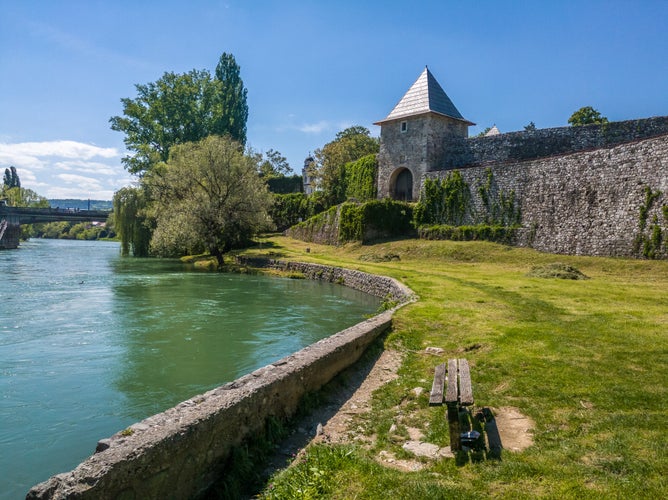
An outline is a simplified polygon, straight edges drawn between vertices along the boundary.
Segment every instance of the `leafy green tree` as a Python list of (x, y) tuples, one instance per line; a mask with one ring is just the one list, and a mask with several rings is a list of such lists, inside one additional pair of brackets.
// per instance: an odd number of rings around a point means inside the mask
[(157, 163), (167, 161), (172, 146), (189, 142), (196, 142), (210, 135), (229, 135), (241, 143), (245, 144), (248, 109), (246, 102), (246, 91), (239, 75), (239, 68), (232, 55), (222, 54), (214, 79), (207, 70), (195, 70), (182, 74), (167, 72), (158, 80), (144, 85), (136, 85), (137, 98), (122, 98), (123, 116), (115, 116), (110, 119), (111, 129), (125, 133), (124, 142), (130, 154), (122, 159), (127, 171), (141, 176), (152, 169)]
[(224, 253), (245, 242), (258, 232), (272, 226), (267, 212), (273, 199), (264, 182), (257, 174), (256, 156), (243, 153), (239, 144), (227, 136), (211, 136), (197, 143), (190, 143), (173, 147), (168, 161), (158, 166), (145, 180), (155, 200), (154, 211), (157, 225), (151, 240), (151, 250), (158, 255), (165, 256), (183, 255), (202, 246), (222, 265)]
[(240, 68), (232, 54), (223, 53), (220, 58), (215, 71), (216, 80), (220, 83), (219, 98), (220, 113), (216, 116), (215, 127), (216, 133), (220, 135), (227, 133), (236, 141), (242, 145), (246, 144), (247, 121), (248, 117), (247, 91), (240, 76)]
[(534, 131), (537, 129), (535, 123), (532, 121), (530, 121), (524, 128), (525, 131)]
[(259, 175), (265, 178), (269, 178), (280, 177), (288, 175), (292, 170), (286, 158), (277, 151), (270, 149), (264, 154), (264, 158), (260, 155), (258, 162), (259, 165), (258, 170)]
[(48, 208), (50, 206), (48, 200), (34, 191), (26, 188), (16, 187), (8, 188), (3, 190), (3, 196), (6, 200), (8, 206), (19, 207)]
[(354, 126), (337, 133), (334, 140), (314, 152), (315, 160), (310, 174), (314, 176), (317, 188), (322, 191), (325, 203), (328, 207), (344, 201), (346, 192), (345, 165), (370, 154), (377, 154), (379, 150), (379, 140), (370, 136), (369, 130), (361, 126)]
[(608, 123), (608, 119), (600, 114), (601, 113), (590, 106), (586, 106), (581, 108), (573, 113), (568, 120), (568, 123), (573, 126), (580, 126), (592, 124), (603, 124)]

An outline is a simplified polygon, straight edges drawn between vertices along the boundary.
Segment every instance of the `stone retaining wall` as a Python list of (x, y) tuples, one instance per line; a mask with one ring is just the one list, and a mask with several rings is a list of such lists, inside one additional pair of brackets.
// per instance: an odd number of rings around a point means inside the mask
[(306, 278), (338, 283), (374, 296), (397, 302), (403, 302), (412, 297), (413, 293), (410, 289), (392, 278), (365, 273), (360, 271), (311, 263), (284, 261), (271, 259), (242, 257), (237, 259), (238, 263), (254, 267), (271, 268), (289, 272), (298, 272), (303, 274)]
[[(301, 399), (305, 394), (319, 389), (341, 371), (356, 362), (372, 341), (391, 327), (392, 309), (331, 336), (225, 385), (190, 399), (162, 413), (150, 417), (98, 443), (97, 452), (72, 471), (55, 476), (33, 487), (27, 495), (27, 499), (140, 499), (193, 498), (204, 494), (211, 485), (225, 475), (225, 463), (233, 448), (249, 437), (262, 434), (268, 418), (287, 419), (294, 414)], [(391, 279), (312, 264), (289, 263), (289, 267), (319, 278), (341, 276), (348, 285), (375, 290), (375, 294), (395, 294), (399, 301), (406, 302), (412, 295), (406, 287)], [(274, 261), (265, 265), (288, 265)]]

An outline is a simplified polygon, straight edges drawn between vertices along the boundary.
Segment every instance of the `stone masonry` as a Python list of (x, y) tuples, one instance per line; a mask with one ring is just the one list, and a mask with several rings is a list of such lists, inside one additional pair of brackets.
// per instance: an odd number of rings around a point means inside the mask
[[(481, 207), (482, 203), (475, 188), (485, 181), (488, 167), (492, 171), (495, 189), (508, 193), (514, 190), (520, 208), (522, 229), (518, 243), (523, 246), (530, 246), (544, 252), (567, 254), (607, 256), (634, 256), (633, 243), (639, 232), (640, 207), (645, 203), (645, 188), (661, 192), (648, 214), (648, 222), (656, 218), (664, 233), (668, 235), (668, 224), (660, 209), (668, 203), (668, 134), (655, 138), (619, 145), (615, 147), (534, 160), (499, 163), (491, 165), (460, 168), (464, 180), (470, 185), (474, 205)], [(425, 177), (444, 178), (450, 171), (442, 170), (427, 173)]]
[[(454, 169), (459, 170), (471, 188), (474, 209), (482, 209), (476, 187), (483, 184), (488, 168), (492, 171), (496, 192), (513, 193), (521, 214), (521, 227), (518, 243), (547, 252), (606, 256), (639, 256), (634, 244), (640, 234), (639, 219), (641, 208), (646, 202), (646, 189), (660, 193), (649, 212), (647, 222), (660, 227), (664, 239), (668, 239), (668, 221), (661, 208), (668, 205), (668, 117), (664, 116), (594, 125), (542, 129), (468, 138), (467, 127), (473, 124), (464, 119), (427, 68), (386, 118), (376, 123), (381, 126), (381, 141), (378, 159), (378, 197), (403, 199), (407, 190), (411, 192), (411, 200), (417, 200), (427, 178), (444, 178)], [(668, 246), (664, 242), (656, 257), (668, 258)], [(406, 179), (410, 179), (413, 187), (405, 188)], [(396, 186), (401, 176), (401, 190)]]

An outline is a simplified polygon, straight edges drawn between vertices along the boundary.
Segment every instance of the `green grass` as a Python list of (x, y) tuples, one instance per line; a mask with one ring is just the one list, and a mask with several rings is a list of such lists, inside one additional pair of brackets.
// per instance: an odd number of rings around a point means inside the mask
[[(399, 310), (385, 345), (407, 354), (398, 379), (374, 393), (374, 413), (361, 418), (359, 425), (378, 438), (373, 449), (319, 445), (306, 450), (310, 463), (298, 463), (274, 477), (263, 493), (268, 498), (558, 498), (660, 498), (668, 496), (668, 369), (668, 262), (550, 255), (488, 243), (404, 240), (368, 246), (353, 245), (337, 248), (304, 243), (277, 236), (265, 243), (288, 258), (353, 268), (395, 277), (418, 293), (421, 300)], [(503, 452), (501, 459), (458, 465), (451, 458), (432, 463), (422, 472), (404, 473), (382, 467), (373, 458), (382, 450), (404, 453), (388, 434), (389, 426), (400, 418), (424, 429), (427, 440), (440, 445), (448, 444), (447, 425), (443, 424), (442, 409), (428, 407), (428, 395), (434, 366), (452, 356), (467, 357), (472, 365), (472, 378), (477, 406), (516, 407), (535, 422), (534, 445), (521, 453)], [(526, 276), (532, 268), (546, 266), (557, 261), (585, 273), (589, 280), (556, 279)], [(359, 258), (366, 255), (396, 255), (399, 259), (375, 261)], [(427, 346), (443, 347), (443, 356), (424, 355)], [(419, 386), (426, 390), (417, 398), (412, 389)]]

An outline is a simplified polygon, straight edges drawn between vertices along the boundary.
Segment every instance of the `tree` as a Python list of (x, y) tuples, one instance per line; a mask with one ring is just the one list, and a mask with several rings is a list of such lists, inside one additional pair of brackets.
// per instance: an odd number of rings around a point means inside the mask
[(158, 255), (169, 256), (183, 255), (202, 246), (217, 259), (219, 265), (223, 265), (223, 254), (271, 225), (268, 213), (272, 198), (264, 182), (257, 174), (257, 159), (255, 155), (244, 154), (239, 144), (228, 137), (211, 136), (197, 143), (183, 144), (172, 148), (169, 159), (144, 178), (155, 201), (154, 211), (157, 225), (151, 240), (151, 250)]
[(21, 186), (20, 180), (15, 167), (11, 166), (5, 169), (3, 180), (3, 186), (8, 189), (13, 188), (20, 188)]
[(286, 158), (277, 151), (270, 149), (264, 154), (264, 159), (260, 154), (258, 171), (259, 175), (265, 178), (281, 177), (289, 174), (292, 170)]
[(30, 189), (18, 187), (13, 187), (9, 188), (3, 188), (2, 197), (5, 198), (8, 206), (19, 207), (46, 208), (50, 207), (48, 200), (34, 191)]
[(239, 75), (239, 68), (231, 55), (222, 54), (214, 79), (207, 70), (195, 70), (182, 74), (167, 72), (158, 80), (144, 85), (136, 85), (137, 98), (122, 98), (123, 116), (115, 116), (110, 119), (111, 129), (125, 133), (124, 143), (131, 153), (122, 160), (128, 172), (142, 176), (157, 164), (168, 160), (170, 147), (188, 142), (196, 142), (210, 135), (230, 135), (244, 145), (246, 138), (246, 123), (248, 112), (246, 101), (246, 91)]
[(476, 137), (483, 137), (493, 128), (488, 126), (476, 135)]
[(530, 121), (524, 128), (525, 131), (534, 131), (536, 130), (536, 126), (534, 122), (532, 121)]
[(573, 126), (580, 126), (592, 124), (603, 124), (608, 123), (608, 118), (601, 116), (600, 112), (589, 106), (585, 106), (574, 112), (568, 120), (568, 123)]
[(246, 142), (246, 127), (248, 116), (247, 93), (240, 75), (240, 68), (232, 54), (222, 53), (216, 68), (216, 79), (220, 84), (219, 96), (220, 100), (220, 113), (217, 117), (215, 127), (219, 135), (223, 135), (220, 131), (227, 133), (243, 146)]
[(361, 126), (354, 126), (337, 133), (335, 139), (322, 148), (315, 151), (315, 161), (310, 173), (314, 176), (317, 186), (323, 193), (325, 204), (329, 206), (345, 201), (346, 186), (345, 181), (345, 164), (353, 162), (369, 154), (377, 154), (379, 150), (379, 142), (377, 138), (372, 138), (368, 129)]
[(147, 257), (149, 253), (149, 244), (153, 225), (149, 213), (149, 205), (145, 190), (140, 187), (125, 187), (114, 193), (113, 201), (113, 221), (115, 229), (121, 240), (121, 255), (126, 256), (131, 254), (137, 257)]

